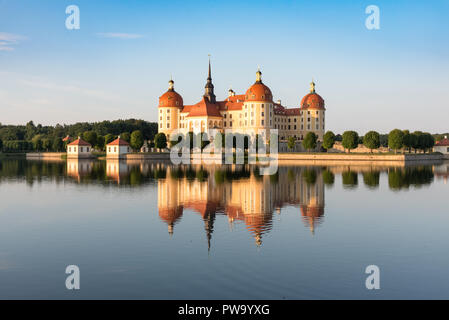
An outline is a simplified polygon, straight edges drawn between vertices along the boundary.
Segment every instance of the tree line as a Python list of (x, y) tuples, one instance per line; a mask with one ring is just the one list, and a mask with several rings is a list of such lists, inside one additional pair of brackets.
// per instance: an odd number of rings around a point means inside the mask
[(40, 124), (36, 125), (31, 121), (24, 125), (4, 125), (0, 124), (0, 151), (9, 152), (50, 151), (64, 151), (67, 143), (62, 141), (65, 137), (70, 136), (72, 141), (80, 137), (87, 141), (97, 150), (105, 150), (106, 144), (114, 140), (120, 135), (122, 139), (128, 141), (134, 149), (139, 149), (144, 140), (153, 140), (158, 130), (157, 123), (153, 123), (142, 120), (130, 119), (126, 120), (105, 121), (92, 123), (85, 122), (66, 125), (44, 126)]
[(395, 151), (395, 153), (399, 150), (405, 150), (410, 153), (413, 150), (416, 154), (419, 150), (424, 153), (431, 151), (436, 141), (440, 140), (445, 135), (432, 135), (429, 133), (418, 131), (412, 133), (408, 130), (393, 129), (383, 140), (382, 135), (375, 131), (369, 131), (361, 138), (356, 131), (346, 131), (339, 137), (330, 131), (326, 132), (323, 138), (323, 142), (322, 147), (327, 150), (333, 148), (336, 141), (341, 141), (343, 147), (349, 152), (358, 147), (360, 143), (371, 151), (378, 149), (382, 146), (387, 147)]

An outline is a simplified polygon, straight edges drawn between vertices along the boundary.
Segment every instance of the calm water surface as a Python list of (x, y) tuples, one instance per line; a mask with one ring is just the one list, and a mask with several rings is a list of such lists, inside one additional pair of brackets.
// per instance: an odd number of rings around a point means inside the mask
[[(434, 165), (397, 168), (367, 165), (317, 166), (280, 166), (277, 175), (260, 177), (255, 166), (179, 167), (152, 162), (86, 161), (50, 162), (15, 160), (0, 160), (0, 298), (64, 298), (236, 299), (385, 298), (449, 298), (449, 183), (449, 162)], [(72, 264), (79, 266), (81, 273), (81, 290), (70, 291), (65, 288), (65, 267)], [(369, 291), (365, 287), (365, 267), (372, 264), (379, 266), (381, 273), (381, 289)]]

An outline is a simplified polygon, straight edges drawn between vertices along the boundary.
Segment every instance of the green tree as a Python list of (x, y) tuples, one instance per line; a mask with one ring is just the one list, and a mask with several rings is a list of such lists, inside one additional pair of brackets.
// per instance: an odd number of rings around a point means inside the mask
[(378, 132), (374, 131), (368, 131), (363, 138), (363, 142), (364, 146), (370, 149), (370, 150), (372, 154), (373, 149), (378, 149), (380, 146), (380, 136)]
[(304, 169), (303, 175), (304, 181), (309, 185), (314, 185), (316, 182), (317, 178), (317, 174), (315, 170), (313, 169), (306, 169), (305, 171)]
[(419, 142), (420, 147), (423, 151), (425, 153), (428, 151), (426, 150), (432, 149), (435, 143), (435, 141), (433, 137), (430, 133), (423, 133), (419, 138), (420, 141)]
[(120, 134), (120, 138), (128, 142), (129, 144), (131, 137), (131, 136), (129, 132), (123, 132)]
[(291, 137), (288, 138), (288, 140), (287, 145), (290, 150), (291, 150), (295, 147), (296, 141), (296, 139), (295, 138), (291, 136)]
[(167, 139), (165, 134), (163, 133), (159, 133), (157, 134), (156, 134), (154, 142), (157, 149), (162, 149), (167, 147)]
[(50, 151), (50, 150), (52, 146), (52, 141), (48, 138), (43, 138), (42, 141), (42, 146), (43, 150), (48, 151), (46, 152)]
[(97, 143), (97, 133), (94, 131), (85, 131), (82, 136), (83, 140), (84, 140), (90, 144), (92, 145), (90, 146), (95, 146)]
[(407, 147), (407, 149), (410, 154), (411, 150), (411, 149), (415, 143), (414, 141), (415, 137), (414, 135), (409, 132), (409, 130), (404, 130), (403, 133), (404, 133), (403, 140), (403, 144), (406, 149)]
[(346, 171), (342, 173), (342, 179), (343, 187), (346, 188), (353, 188), (357, 186), (358, 184), (358, 176), (356, 172), (350, 171)]
[(394, 149), (396, 153), (399, 148), (400, 150), (403, 146), (403, 142), (404, 134), (401, 130), (397, 129), (395, 129), (391, 131), (388, 136), (388, 144), (389, 148)]
[(416, 154), (418, 150), (421, 149), (421, 145), (420, 144), (422, 140), (420, 137), (421, 137), (423, 133), (420, 131), (414, 131), (416, 132), (412, 133), (412, 146)]
[(63, 147), (64, 148), (62, 139), (58, 137), (56, 137), (53, 139), (52, 146), (53, 151), (58, 152), (63, 151)]
[(335, 176), (329, 169), (327, 169), (322, 172), (323, 180), (324, 184), (329, 185), (333, 185), (335, 180)]
[(110, 134), (106, 134), (104, 138), (104, 144), (105, 146), (116, 139), (116, 137), (114, 135), (109, 133)]
[(133, 149), (138, 150), (142, 147), (144, 140), (142, 132), (140, 130), (136, 130), (132, 132), (131, 137), (130, 144)]
[(33, 122), (34, 121), (30, 121), (26, 124), (25, 129), (25, 140), (26, 140), (30, 141), (34, 136), (35, 135), (37, 130)]
[(2, 152), (3, 146), (3, 142), (0, 138), (0, 152)]
[(36, 151), (41, 151), (42, 149), (42, 139), (41, 135), (35, 135), (32, 139), (32, 140), (33, 149)]
[(324, 149), (328, 150), (332, 148), (333, 148), (334, 144), (336, 140), (336, 138), (335, 134), (331, 131), (327, 131), (324, 136), (323, 139), (323, 143), (322, 145)]
[(359, 137), (356, 131), (345, 131), (342, 136), (342, 146), (350, 152), (351, 149), (354, 149), (358, 147)]
[(98, 150), (105, 150), (105, 137), (101, 135), (98, 135), (96, 141), (96, 143), (94, 147)]
[(363, 180), (366, 186), (367, 186), (370, 188), (376, 188), (379, 186), (380, 172), (376, 171), (370, 171), (368, 172), (364, 172), (363, 175)]
[(305, 137), (302, 143), (304, 148), (309, 151), (316, 148), (317, 144), (317, 137), (315, 133), (311, 132), (309, 132)]

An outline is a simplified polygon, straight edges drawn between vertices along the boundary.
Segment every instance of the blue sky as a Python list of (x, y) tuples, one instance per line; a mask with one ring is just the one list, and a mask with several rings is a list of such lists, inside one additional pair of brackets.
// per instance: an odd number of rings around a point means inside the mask
[[(352, 128), (362, 133), (372, 129), (384, 132), (396, 128), (442, 132), (449, 132), (449, 0), (423, 1), (131, 1), (0, 0), (0, 122), (4, 124), (19, 124), (32, 120), (36, 123), (49, 124), (134, 118), (157, 121), (158, 98), (166, 89), (171, 74), (175, 82), (175, 88), (183, 97), (186, 104), (196, 103), (203, 93), (206, 78), (208, 53), (212, 55), (213, 80), (217, 98), (224, 99), (230, 86), (238, 93), (243, 93), (254, 82), (257, 66), (261, 67), (264, 83), (270, 87), (276, 100), (280, 99), (287, 107), (297, 107), (301, 98), (307, 93), (311, 79), (315, 79), (317, 92), (325, 99), (327, 110), (327, 129), (339, 132)], [(368, 30), (365, 26), (365, 7), (373, 4), (380, 8), (380, 30)], [(75, 3), (80, 9), (80, 30), (67, 30), (65, 7)]]

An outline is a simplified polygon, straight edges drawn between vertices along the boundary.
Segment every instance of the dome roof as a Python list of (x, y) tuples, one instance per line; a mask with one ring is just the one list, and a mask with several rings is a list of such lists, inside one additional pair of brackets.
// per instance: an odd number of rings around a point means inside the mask
[(315, 83), (311, 82), (311, 88), (310, 93), (303, 97), (299, 106), (303, 109), (325, 109), (325, 104), (324, 100), (320, 95), (315, 92)]
[(183, 108), (183, 100), (180, 94), (177, 93), (174, 89), (174, 84), (173, 80), (169, 80), (169, 87), (168, 91), (163, 94), (159, 99), (159, 107), (177, 107), (181, 109)]
[(259, 69), (259, 71), (257, 71), (257, 79), (255, 83), (246, 91), (245, 97), (245, 101), (261, 101), (272, 102), (272, 93), (270, 89), (264, 84), (262, 82), (261, 76), (262, 74)]

